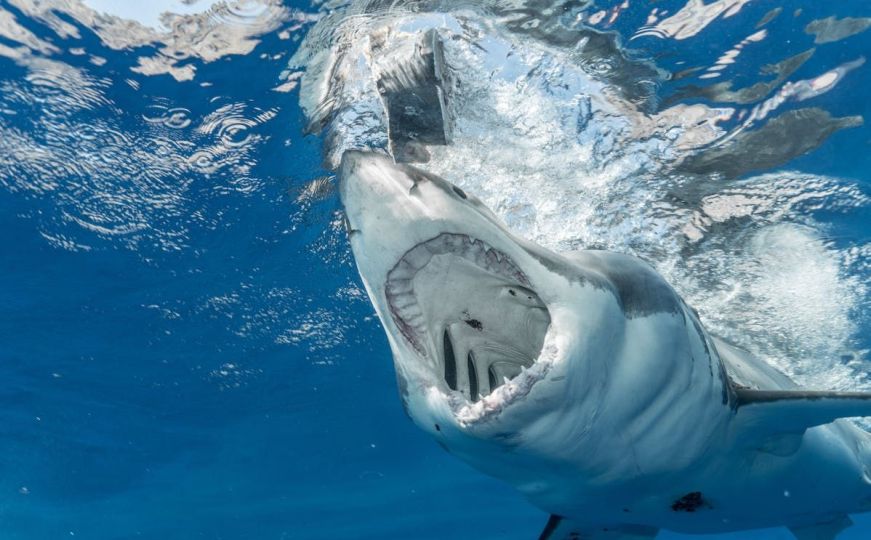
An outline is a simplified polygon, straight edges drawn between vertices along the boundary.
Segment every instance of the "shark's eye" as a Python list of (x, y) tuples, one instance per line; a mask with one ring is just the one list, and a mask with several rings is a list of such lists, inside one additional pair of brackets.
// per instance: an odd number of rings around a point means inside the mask
[(452, 343), (449, 332), (445, 329), (443, 337), (444, 356), (445, 360), (444, 365), (444, 377), (447, 384), (451, 390), (457, 390), (457, 369), (455, 356)]
[(452, 186), (454, 192), (460, 197), (464, 200), (468, 198), (466, 194), (463, 190), (458, 187), (454, 186)]

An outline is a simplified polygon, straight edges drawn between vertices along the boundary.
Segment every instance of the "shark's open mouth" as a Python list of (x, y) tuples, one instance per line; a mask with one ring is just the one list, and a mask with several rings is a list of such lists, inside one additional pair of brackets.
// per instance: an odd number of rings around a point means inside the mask
[(528, 285), (528, 280), (524, 273), (503, 253), (487, 245), (481, 241), (462, 234), (443, 233), (439, 236), (417, 245), (405, 253), (389, 273), (385, 289), (392, 317), (403, 334), (420, 354), (427, 355), (421, 339), (426, 330), (424, 316), (415, 294), (413, 281), (419, 271), (428, 265), (434, 256), (451, 254), (497, 275), (524, 285)]
[(516, 263), (503, 252), (465, 234), (445, 233), (408, 249), (388, 274), (385, 289), (389, 310), (398, 330), (434, 371), (440, 386), (454, 395), (462, 394), (465, 404), (478, 402), (531, 368), (539, 356), (550, 321), (548, 309), (532, 288), (526, 275)]

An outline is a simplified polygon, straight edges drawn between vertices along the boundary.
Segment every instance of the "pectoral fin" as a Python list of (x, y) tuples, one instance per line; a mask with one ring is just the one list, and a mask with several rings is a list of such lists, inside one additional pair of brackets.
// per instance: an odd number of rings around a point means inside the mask
[(832, 422), (838, 418), (871, 416), (871, 393), (794, 390), (764, 390), (736, 389), (735, 394), (738, 408), (737, 415), (743, 421), (765, 427), (769, 427), (771, 431), (783, 433), (802, 433), (808, 428)]
[(736, 408), (736, 419), (748, 434), (767, 437), (778, 436), (795, 439), (800, 438), (808, 428), (829, 423), (839, 418), (871, 416), (871, 393), (857, 392), (818, 391), (801, 389), (784, 374), (746, 351), (718, 339), (712, 338), (727, 376), (730, 393), (734, 397), (733, 404)]
[(539, 540), (649, 540), (655, 538), (658, 530), (654, 528), (631, 525), (624, 525), (613, 527), (594, 527), (582, 525), (555, 515), (551, 515), (544, 529), (539, 537)]

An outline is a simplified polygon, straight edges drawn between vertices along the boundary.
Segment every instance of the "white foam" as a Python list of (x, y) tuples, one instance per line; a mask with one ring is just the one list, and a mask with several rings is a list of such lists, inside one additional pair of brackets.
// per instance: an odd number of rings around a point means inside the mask
[[(735, 115), (733, 110), (679, 104), (655, 114), (645, 114), (571, 60), (571, 51), (550, 48), (521, 35), (503, 32), (492, 22), (464, 13), (461, 33), (451, 16), (428, 17), (425, 22), (451, 20), (451, 24), (438, 23), (454, 85), (447, 104), (454, 123), (451, 145), (429, 147), (433, 158), (424, 167), (476, 194), (518, 233), (557, 251), (581, 247), (601, 247), (642, 256), (653, 264), (699, 312), (712, 332), (741, 344), (796, 377), (801, 384), (822, 388), (857, 388), (866, 386), (867, 369), (854, 349), (859, 328), (854, 316), (867, 296), (863, 275), (857, 274), (867, 251), (862, 246), (842, 250), (826, 240), (826, 226), (815, 221), (810, 212), (820, 208), (843, 211), (869, 202), (855, 187), (835, 179), (791, 172), (764, 175), (735, 183), (714, 178), (681, 176), (670, 171), (696, 148), (724, 135), (718, 123)], [(420, 28), (426, 24), (409, 22), (413, 14), (404, 14), (399, 23), (382, 16), (378, 24)], [(354, 146), (363, 140), (341, 140), (340, 145)], [(344, 134), (354, 139), (353, 129)]]

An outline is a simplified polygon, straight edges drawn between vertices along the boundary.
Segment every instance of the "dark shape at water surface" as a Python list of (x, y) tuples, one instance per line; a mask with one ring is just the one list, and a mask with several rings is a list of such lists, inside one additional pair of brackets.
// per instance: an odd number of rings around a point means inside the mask
[[(621, 45), (617, 33), (603, 32), (584, 26), (571, 26), (566, 24), (566, 14), (547, 2), (497, 3), (494, 9), (496, 13), (509, 17), (505, 24), (506, 29), (517, 34), (528, 36), (547, 45), (570, 49), (576, 52), (578, 62), (613, 86), (622, 96), (644, 110), (653, 107), (656, 84), (663, 78), (663, 72), (653, 64), (636, 57)], [(567, 11), (572, 8), (567, 5), (562, 7)]]
[[(763, 74), (772, 74), (776, 77), (769, 81), (761, 81), (749, 86), (738, 89), (733, 89), (733, 83), (729, 81), (721, 82), (702, 87), (695, 85), (688, 85), (681, 88), (662, 102), (662, 108), (694, 98), (705, 98), (721, 103), (751, 104), (760, 101), (780, 86), (797, 70), (814, 55), (815, 49), (810, 49), (776, 63), (765, 66), (761, 69)], [(682, 78), (702, 68), (693, 68), (681, 72), (673, 76), (674, 80)]]
[(831, 16), (824, 19), (814, 20), (805, 27), (805, 33), (815, 35), (814, 43), (821, 44), (833, 42), (842, 40), (864, 31), (871, 27), (871, 18), (858, 18), (848, 17), (841, 19)]
[[(395, 61), (381, 64), (390, 68), (381, 72), (377, 84), (385, 105), (388, 119), (388, 135), (392, 154), (399, 162), (426, 162), (430, 156), (422, 144), (446, 144), (448, 140), (448, 123), (445, 111), (445, 95), (442, 88), (445, 74), (441, 39), (435, 30), (430, 30), (422, 35), (410, 57), (405, 49), (386, 54)], [(373, 50), (386, 45), (376, 40)]]
[(794, 158), (817, 148), (831, 135), (841, 129), (861, 126), (863, 122), (862, 116), (833, 117), (825, 110), (817, 108), (805, 108), (787, 112), (771, 120), (757, 130), (742, 132), (720, 145), (711, 147), (689, 158), (679, 166), (679, 170), (698, 174), (719, 173), (727, 177), (738, 177), (752, 171), (763, 170), (780, 166)]
[(778, 17), (782, 12), (782, 7), (776, 7), (771, 10), (765, 14), (755, 27), (757, 29), (761, 28), (770, 22)]

